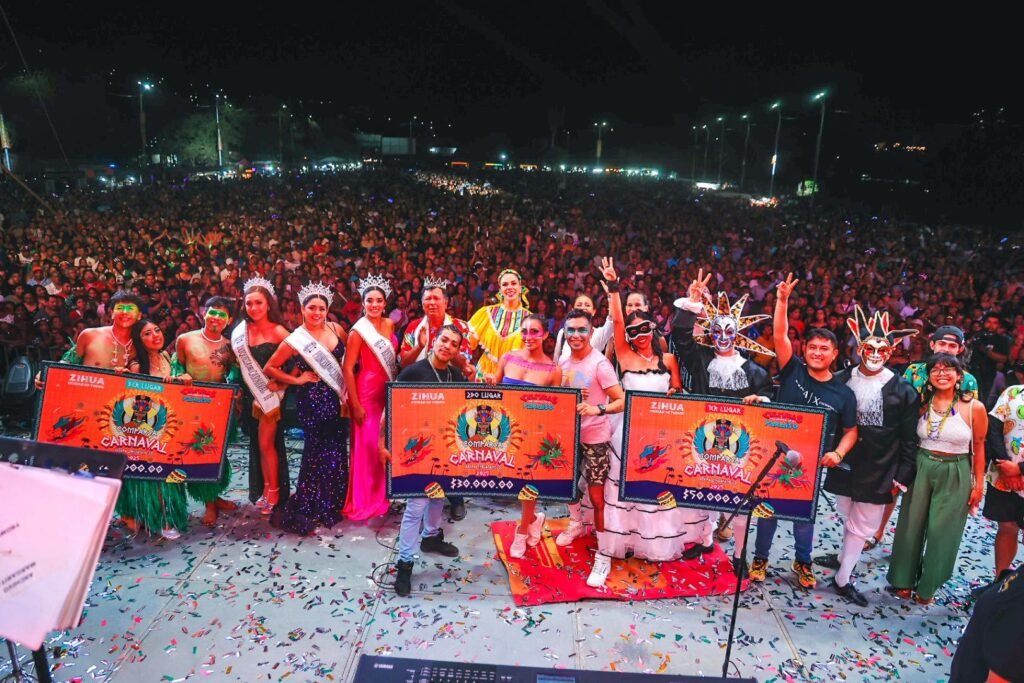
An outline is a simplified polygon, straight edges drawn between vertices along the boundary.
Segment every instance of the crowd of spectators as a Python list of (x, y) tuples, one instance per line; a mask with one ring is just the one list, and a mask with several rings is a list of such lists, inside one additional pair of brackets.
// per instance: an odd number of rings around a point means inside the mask
[[(450, 313), (464, 319), (494, 299), (496, 273), (509, 266), (521, 271), (530, 309), (547, 317), (554, 335), (577, 293), (589, 293), (599, 305), (599, 323), (608, 310), (597, 267), (601, 256), (612, 255), (628, 289), (643, 291), (663, 332), (671, 325), (674, 298), (683, 295), (699, 266), (716, 274), (719, 289), (734, 299), (749, 293), (746, 313), (773, 312), (774, 285), (790, 271), (803, 280), (791, 309), (791, 333), (797, 354), (806, 329), (827, 325), (841, 338), (843, 360), (856, 351), (844, 322), (857, 303), (867, 311), (887, 310), (898, 327), (917, 327), (924, 333), (909, 340), (891, 362), (898, 367), (927, 355), (927, 335), (941, 325), (955, 325), (966, 331), (968, 344), (1006, 345), (1008, 361), (982, 370), (993, 373), (1024, 361), (1024, 288), (1015, 241), (974, 226), (924, 225), (849, 209), (796, 207), (765, 208), (695, 193), (675, 181), (538, 173), (492, 172), (483, 177), (366, 168), (344, 173), (145, 185), (109, 191), (87, 190), (48, 198), (49, 210), (12, 185), (0, 185), (0, 338), (8, 363), (13, 354), (26, 353), (37, 359), (57, 359), (83, 328), (109, 323), (107, 303), (115, 290), (130, 289), (142, 298), (146, 315), (159, 321), (169, 345), (180, 333), (201, 328), (201, 304), (212, 295), (239, 298), (243, 281), (258, 273), (276, 284), (288, 328), (301, 322), (295, 294), (307, 280), (323, 280), (337, 292), (329, 315), (347, 327), (362, 315), (356, 284), (369, 273), (387, 274), (396, 290), (387, 307), (399, 329), (420, 315), (419, 293), (426, 275), (450, 279)], [(772, 347), (770, 324), (753, 334)]]

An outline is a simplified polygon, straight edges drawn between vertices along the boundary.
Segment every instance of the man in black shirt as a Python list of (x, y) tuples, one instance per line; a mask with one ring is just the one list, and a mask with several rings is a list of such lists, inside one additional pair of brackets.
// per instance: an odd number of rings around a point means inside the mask
[[(776, 355), (780, 369), (781, 385), (778, 397), (779, 402), (822, 407), (831, 413), (831, 431), (824, 440), (832, 449), (824, 454), (822, 464), (830, 468), (837, 466), (857, 442), (857, 402), (853, 391), (832, 375), (831, 367), (838, 354), (838, 342), (832, 331), (822, 328), (815, 328), (808, 331), (805, 338), (805, 362), (793, 356), (792, 341), (788, 337), (788, 300), (797, 282), (790, 273), (787, 280), (779, 283), (773, 320)], [(810, 589), (817, 584), (811, 563), (814, 526), (812, 522), (792, 522), (796, 556), (792, 566), (802, 587)], [(758, 523), (753, 564), (748, 571), (751, 581), (763, 582), (766, 577), (769, 553), (778, 523), (777, 519), (761, 519)]]
[(986, 407), (992, 405), (988, 401), (990, 391), (1000, 365), (1006, 363), (1009, 357), (1010, 347), (1010, 339), (1005, 335), (1000, 333), (1001, 320), (997, 313), (987, 313), (984, 318), (983, 334), (972, 343), (971, 369), (976, 377), (979, 385), (979, 399), (986, 403)]
[(975, 606), (972, 617), (963, 634), (953, 660), (949, 683), (1005, 683), (1024, 681), (1024, 648), (1020, 647), (1024, 639), (1024, 568), (1019, 568), (1015, 571), (1006, 571), (997, 583), (982, 594)]
[[(457, 557), (459, 552), (456, 546), (445, 541), (440, 527), (445, 499), (412, 498), (407, 501), (400, 529), (398, 548), (399, 554), (395, 584), (395, 592), (400, 596), (406, 596), (410, 594), (413, 563), (418, 539), (420, 551), (435, 553), (450, 557)], [(454, 325), (448, 324), (442, 327), (432, 345), (432, 352), (429, 356), (410, 365), (399, 373), (396, 382), (449, 383), (461, 380), (463, 375), (451, 365), (451, 361), (458, 355), (464, 334)], [(386, 447), (384, 432), (386, 421), (382, 419), (379, 446), (382, 462), (389, 463), (392, 456)]]

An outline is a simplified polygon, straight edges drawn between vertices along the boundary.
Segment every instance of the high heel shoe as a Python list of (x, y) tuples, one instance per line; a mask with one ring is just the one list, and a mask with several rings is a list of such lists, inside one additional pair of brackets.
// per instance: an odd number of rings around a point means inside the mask
[(266, 495), (260, 500), (264, 501), (264, 505), (260, 509), (262, 515), (267, 516), (271, 515), (275, 506), (279, 503), (279, 488), (266, 488)]

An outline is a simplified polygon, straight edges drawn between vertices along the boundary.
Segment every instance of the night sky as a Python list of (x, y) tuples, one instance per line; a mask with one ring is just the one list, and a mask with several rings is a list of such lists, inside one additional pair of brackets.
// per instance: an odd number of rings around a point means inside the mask
[[(471, 3), (466, 0), (429, 0), (418, 3), (286, 3), (270, 12), (250, 3), (2, 3), (31, 67), (75, 79), (102, 76), (111, 96), (133, 92), (138, 78), (162, 79), (162, 91), (204, 98), (218, 88), (243, 105), (250, 97), (271, 96), (316, 113), (343, 113), (362, 128), (398, 134), (411, 113), (434, 122), (435, 132), (455, 139), (501, 131), (518, 140), (547, 136), (553, 116), (556, 127), (579, 131), (606, 117), (623, 126), (691, 129), (689, 125), (745, 112), (767, 117), (767, 104), (780, 97), (793, 117), (814, 118), (809, 95), (823, 86), (830, 88), (830, 110), (866, 112), (880, 127), (904, 131), (939, 123), (964, 124), (978, 107), (1006, 104), (1006, 87), (1014, 85), (1017, 41), (1003, 38), (958, 17), (937, 28), (933, 16), (885, 14), (858, 6), (856, 18), (835, 18), (836, 8), (822, 4), (805, 6), (803, 14), (765, 4), (766, 17), (738, 7), (722, 15), (693, 10), (692, 3), (628, 3), (609, 0), (554, 2)], [(5, 25), (0, 79), (7, 80), (22, 70)]]

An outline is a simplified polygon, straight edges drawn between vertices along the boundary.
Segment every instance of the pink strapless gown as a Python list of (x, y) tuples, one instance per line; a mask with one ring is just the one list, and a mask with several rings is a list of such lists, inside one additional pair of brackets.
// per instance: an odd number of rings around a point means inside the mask
[[(386, 475), (379, 458), (378, 445), (380, 424), (385, 406), (388, 375), (366, 343), (360, 347), (359, 370), (356, 376), (357, 395), (367, 415), (361, 426), (351, 420), (351, 451), (347, 497), (343, 510), (344, 517), (354, 520), (365, 520), (387, 513), (390, 505), (386, 495)], [(392, 346), (397, 348), (397, 338), (393, 336), (391, 340)]]

